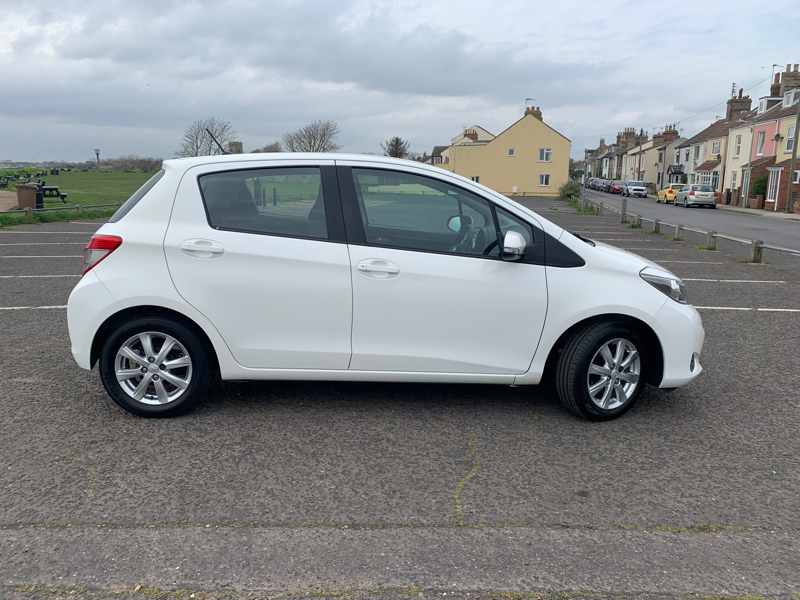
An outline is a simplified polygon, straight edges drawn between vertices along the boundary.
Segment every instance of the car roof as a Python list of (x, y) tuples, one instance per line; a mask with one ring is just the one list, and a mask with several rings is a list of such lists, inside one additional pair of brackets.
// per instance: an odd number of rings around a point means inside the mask
[(356, 160), (407, 166), (409, 165), (437, 172), (442, 171), (437, 167), (431, 166), (420, 162), (377, 155), (361, 154), (329, 153), (275, 152), (277, 153), (250, 153), (214, 155), (168, 159), (163, 161), (165, 166), (181, 170), (185, 170), (198, 165), (220, 164), (253, 161), (292, 160), (325, 161), (335, 160), (342, 161), (351, 161)]

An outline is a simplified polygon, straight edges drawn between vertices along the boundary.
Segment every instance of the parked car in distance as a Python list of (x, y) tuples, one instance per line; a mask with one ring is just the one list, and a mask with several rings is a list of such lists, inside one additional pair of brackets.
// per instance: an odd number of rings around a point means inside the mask
[(657, 193), (657, 202), (674, 203), (678, 192), (685, 188), (687, 184), (679, 183), (671, 183)]
[(626, 196), (646, 198), (648, 194), (647, 185), (641, 181), (624, 181), (623, 186), (622, 195)]
[(704, 332), (698, 312), (689, 304), (680, 278), (644, 257), (572, 234), (533, 211), (476, 182), (422, 163), (380, 157), (338, 154), (277, 153), (212, 156), (170, 160), (97, 231), (86, 247), (83, 276), (69, 296), (67, 315), (72, 354), (82, 369), (96, 366), (109, 396), (126, 411), (143, 416), (177, 415), (198, 404), (214, 380), (296, 380), (469, 383), (525, 385), (551, 380), (565, 408), (593, 421), (618, 417), (632, 406), (646, 385), (675, 389), (698, 377)]
[(710, 185), (702, 184), (689, 184), (679, 191), (676, 198), (675, 205), (686, 207), (698, 206), (703, 207), (716, 208), (716, 196), (713, 189)]
[(609, 190), (608, 191), (613, 194), (621, 194), (622, 192), (623, 186), (622, 182), (618, 181), (612, 181), (609, 186)]

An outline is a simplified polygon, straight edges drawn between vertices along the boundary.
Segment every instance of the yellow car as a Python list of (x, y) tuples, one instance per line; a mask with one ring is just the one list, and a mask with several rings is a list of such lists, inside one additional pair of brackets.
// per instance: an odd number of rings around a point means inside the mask
[(686, 187), (686, 184), (678, 183), (672, 183), (658, 192), (657, 197), (657, 202), (674, 203), (678, 193), (680, 191)]

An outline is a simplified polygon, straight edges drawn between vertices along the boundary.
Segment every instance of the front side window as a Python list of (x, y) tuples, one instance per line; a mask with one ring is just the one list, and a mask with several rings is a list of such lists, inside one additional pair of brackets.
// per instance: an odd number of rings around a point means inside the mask
[(546, 162), (550, 162), (552, 154), (552, 148), (539, 148), (539, 161)]
[(289, 168), (270, 168), (230, 171), (201, 175), (198, 179), (209, 222), (212, 227), (253, 233), (320, 239), (327, 239), (328, 235), (320, 169), (316, 167), (293, 167)]
[(438, 180), (409, 173), (372, 169), (353, 168), (352, 172), (367, 243), (401, 249), (480, 256), (489, 256), (498, 246), (497, 230), (490, 204), (487, 200), (460, 188)]
[(548, 174), (540, 174), (539, 177), (539, 185), (542, 186), (549, 186), (550, 184), (550, 175)]

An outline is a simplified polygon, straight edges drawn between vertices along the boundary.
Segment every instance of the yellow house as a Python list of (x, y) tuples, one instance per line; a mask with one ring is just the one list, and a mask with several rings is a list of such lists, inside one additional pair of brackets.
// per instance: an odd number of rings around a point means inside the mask
[(543, 121), (541, 111), (538, 107), (527, 107), (523, 117), (495, 136), (478, 126), (465, 130), (442, 154), (443, 160), (438, 166), (464, 176), (508, 196), (557, 196), (559, 187), (568, 181), (571, 141)]

